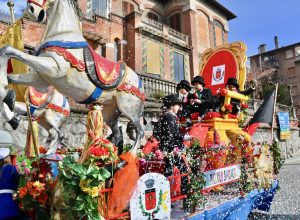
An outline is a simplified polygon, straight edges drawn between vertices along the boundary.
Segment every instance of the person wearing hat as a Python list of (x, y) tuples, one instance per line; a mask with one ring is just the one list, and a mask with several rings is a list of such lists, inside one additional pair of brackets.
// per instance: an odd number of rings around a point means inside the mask
[(185, 122), (190, 116), (189, 102), (189, 98), (191, 95), (190, 90), (191, 92), (191, 87), (189, 82), (186, 80), (181, 80), (179, 84), (177, 86), (177, 90), (179, 94), (179, 98), (182, 102), (182, 107), (180, 112), (179, 110), (178, 116), (180, 120), (181, 121)]
[[(236, 78), (228, 78), (228, 79), (225, 85), (228, 90), (232, 91), (248, 96), (252, 94), (255, 90), (255, 82), (253, 81), (250, 82), (250, 86), (249, 89), (242, 91), (239, 90), (239, 86), (238, 82)], [(236, 99), (231, 99), (231, 100), (230, 104), (232, 105), (232, 109), (230, 113), (233, 114), (238, 114), (240, 110), (240, 101)], [(219, 99), (219, 104), (220, 106), (225, 103), (224, 102), (225, 97), (224, 96), (220, 96)]]
[(17, 189), (19, 176), (17, 171), (15, 167), (9, 163), (9, 159), (10, 151), (8, 148), (0, 148), (0, 219), (18, 219), (22, 217), (22, 215), (19, 209), (18, 205), (13, 199), (13, 193), (15, 193)]
[[(179, 152), (184, 149), (183, 141), (192, 139), (189, 135), (184, 135), (180, 133), (177, 116), (178, 111), (182, 102), (177, 95), (173, 94), (172, 95), (168, 95), (163, 98), (163, 105), (164, 111), (158, 121), (155, 125), (153, 131), (153, 135), (159, 142), (159, 148), (163, 153), (173, 154), (173, 156), (164, 158), (165, 160), (165, 176), (171, 176), (173, 173), (173, 169), (175, 165), (179, 169), (181, 173), (187, 173), (188, 171), (187, 167), (181, 156)], [(185, 176), (180, 179), (182, 179), (182, 183), (181, 187), (182, 193), (187, 193), (187, 189), (186, 187), (188, 180), (186, 176)]]
[(195, 92), (190, 96), (191, 112), (191, 113), (198, 112), (199, 112), (199, 117), (201, 118), (211, 109), (213, 109), (213, 98), (211, 90), (208, 88), (204, 88), (205, 86), (204, 78), (201, 76), (196, 76), (192, 81), (192, 85), (194, 86), (195, 90)]

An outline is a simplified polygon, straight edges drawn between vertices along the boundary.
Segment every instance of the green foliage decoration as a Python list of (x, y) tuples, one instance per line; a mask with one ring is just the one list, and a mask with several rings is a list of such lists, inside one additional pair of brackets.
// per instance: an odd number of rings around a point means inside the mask
[(279, 145), (279, 141), (274, 139), (271, 148), (270, 146), (270, 151), (272, 151), (273, 155), (274, 164), (273, 166), (274, 170), (274, 174), (277, 175), (284, 162), (284, 158), (282, 157), (281, 150)]
[(97, 167), (94, 162), (92, 158), (83, 164), (77, 163), (73, 157), (67, 155), (59, 165), (61, 173), (60, 176), (60, 180), (63, 187), (63, 196), (68, 207), (67, 210), (67, 215), (74, 219), (80, 218), (84, 218), (92, 220), (103, 219), (103, 217), (99, 214), (98, 209), (98, 193), (101, 188), (105, 183), (105, 180), (111, 177), (111, 173), (106, 169), (102, 167)]
[(189, 193), (183, 204), (185, 210), (186, 210), (190, 212), (194, 212), (197, 207), (203, 207), (205, 204), (205, 198), (201, 191), (203, 189), (205, 185), (205, 181), (203, 173), (201, 172), (202, 162), (204, 158), (205, 153), (203, 147), (201, 147), (199, 142), (198, 141), (194, 141), (191, 146), (191, 147), (186, 149), (186, 152), (187, 160), (190, 166), (191, 170), (192, 171), (188, 173), (190, 182), (188, 185), (188, 189)]
[(252, 181), (250, 180), (249, 175), (248, 165), (246, 155), (245, 145), (244, 147), (242, 143), (238, 145), (241, 149), (242, 154), (241, 169), (241, 175), (239, 181), (239, 186), (241, 195), (244, 196), (244, 194), (248, 193), (255, 188)]

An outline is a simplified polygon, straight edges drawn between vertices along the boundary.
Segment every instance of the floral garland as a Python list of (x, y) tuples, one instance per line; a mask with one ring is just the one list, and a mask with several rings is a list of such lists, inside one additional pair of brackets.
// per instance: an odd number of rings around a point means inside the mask
[(274, 170), (274, 174), (276, 175), (280, 172), (279, 171), (283, 164), (285, 159), (282, 157), (281, 152), (281, 148), (280, 148), (278, 140), (276, 140), (274, 139), (271, 148), (270, 146), (270, 151), (272, 151), (273, 155), (274, 164), (273, 166)]
[(183, 204), (185, 210), (187, 210), (191, 212), (195, 212), (196, 207), (200, 206), (203, 207), (205, 203), (205, 198), (201, 191), (204, 187), (205, 185), (205, 181), (204, 176), (201, 170), (202, 166), (202, 160), (204, 160), (205, 153), (203, 147), (201, 147), (198, 141), (194, 141), (191, 146), (191, 147), (187, 149), (186, 153), (187, 157), (187, 160), (190, 166), (191, 170), (188, 175), (190, 181), (188, 185), (188, 189), (190, 193), (188, 194), (186, 199)]
[(239, 180), (240, 192), (241, 196), (243, 197), (245, 194), (250, 192), (253, 188), (253, 184), (249, 179), (249, 174), (247, 161), (247, 157), (246, 146), (243, 145), (245, 144), (239, 144), (239, 146), (238, 146), (241, 150), (242, 155), (241, 170), (241, 175)]
[(163, 200), (163, 194), (161, 189), (159, 193), (159, 198), (158, 203), (156, 207), (156, 209), (151, 212), (147, 212), (144, 207), (142, 201), (142, 197), (140, 194), (139, 199), (139, 205), (140, 209), (142, 212), (143, 216), (149, 216), (149, 218), (154, 218), (154, 215), (157, 214), (160, 210)]
[(241, 103), (240, 108), (241, 106), (241, 114), (239, 114), (243, 116), (241, 117), (239, 117), (239, 125), (241, 126), (245, 123), (247, 119), (249, 114), (247, 110), (249, 107), (247, 103)]

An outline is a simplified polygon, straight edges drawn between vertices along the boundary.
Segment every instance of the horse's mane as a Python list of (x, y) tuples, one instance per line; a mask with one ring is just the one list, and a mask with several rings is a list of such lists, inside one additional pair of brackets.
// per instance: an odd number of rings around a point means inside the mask
[(79, 20), (82, 16), (82, 12), (78, 4), (78, 0), (67, 0), (72, 7), (75, 13), (78, 17)]

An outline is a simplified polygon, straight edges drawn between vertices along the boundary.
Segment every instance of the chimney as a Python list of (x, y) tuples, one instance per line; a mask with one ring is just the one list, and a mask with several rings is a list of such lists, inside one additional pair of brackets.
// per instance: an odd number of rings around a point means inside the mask
[(279, 48), (278, 37), (276, 36), (274, 37), (275, 49), (278, 49)]
[(265, 53), (266, 51), (266, 44), (261, 44), (259, 47), (259, 51), (260, 55), (261, 53)]

